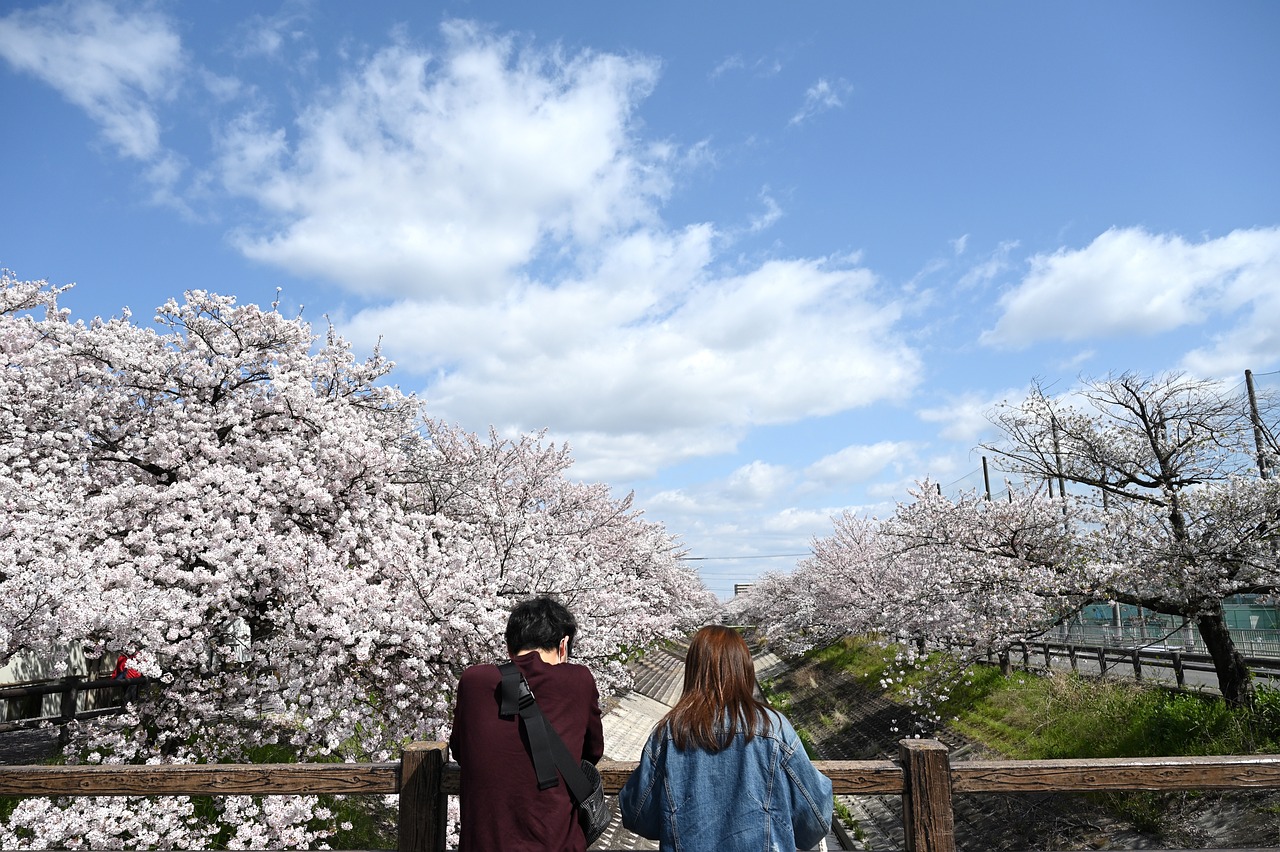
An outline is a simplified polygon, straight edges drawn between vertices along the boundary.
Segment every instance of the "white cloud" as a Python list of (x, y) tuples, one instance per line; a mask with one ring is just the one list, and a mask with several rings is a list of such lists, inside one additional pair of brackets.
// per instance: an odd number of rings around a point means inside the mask
[(744, 71), (749, 69), (756, 78), (764, 78), (776, 76), (784, 68), (781, 60), (775, 57), (765, 56), (759, 57), (753, 61), (749, 65), (740, 54), (733, 54), (722, 60), (710, 73), (708, 78), (715, 80), (732, 71)]
[(914, 445), (908, 442), (883, 441), (869, 445), (851, 445), (833, 454), (824, 457), (806, 468), (805, 475), (810, 481), (827, 485), (838, 485), (864, 483), (880, 474), (884, 469), (895, 463), (913, 457)]
[(1194, 374), (1211, 377), (1240, 376), (1245, 369), (1264, 370), (1280, 365), (1280, 270), (1273, 265), (1267, 282), (1260, 280), (1263, 276), (1248, 276), (1252, 280), (1246, 286), (1257, 287), (1252, 296), (1252, 310), (1241, 322), (1227, 331), (1213, 336), (1211, 345), (1195, 348), (1183, 357), (1181, 367)]
[(770, 194), (767, 187), (761, 190), (759, 197), (765, 209), (765, 211), (751, 218), (749, 229), (753, 234), (767, 229), (777, 222), (783, 215), (782, 209)]
[(786, 466), (771, 464), (757, 460), (735, 470), (729, 477), (725, 485), (725, 493), (736, 499), (754, 502), (770, 499), (778, 495), (788, 487), (794, 478), (792, 471)]
[[(757, 462), (742, 466), (721, 480), (701, 483), (688, 488), (667, 490), (641, 498), (648, 517), (681, 531), (682, 541), (689, 549), (699, 572), (712, 588), (727, 595), (734, 583), (749, 582), (766, 571), (789, 570), (801, 559), (809, 555), (812, 539), (832, 534), (832, 518), (848, 511), (866, 513), (879, 508), (882, 514), (892, 509), (892, 503), (872, 507), (864, 506), (830, 505), (822, 507), (786, 505), (786, 486), (795, 478), (791, 468)], [(735, 490), (744, 480), (761, 487)]]
[(1070, 371), (1079, 369), (1080, 366), (1092, 360), (1096, 357), (1097, 353), (1095, 349), (1089, 348), (1080, 351), (1067, 358), (1061, 359), (1055, 362), (1055, 367), (1060, 371)]
[(70, 0), (62, 4), (15, 11), (0, 19), (0, 54), (17, 70), (33, 75), (61, 93), (70, 102), (83, 110), (100, 126), (103, 136), (124, 156), (143, 161), (173, 159), (161, 149), (160, 124), (155, 111), (156, 102), (171, 98), (184, 68), (179, 36), (163, 16), (145, 11), (123, 13), (99, 0)]
[(809, 553), (811, 539), (832, 533), (832, 517), (842, 514), (845, 508), (804, 508), (798, 507), (762, 508), (756, 503), (747, 505), (710, 498), (699, 489), (696, 494), (676, 490), (664, 492), (644, 498), (647, 515), (652, 519), (659, 518), (670, 527), (680, 529), (683, 541), (698, 559), (697, 569), (709, 580), (715, 574), (733, 578), (730, 582), (747, 581), (765, 571), (787, 569)]
[(296, 12), (283, 11), (273, 16), (255, 14), (246, 19), (240, 27), (240, 33), (233, 47), (234, 54), (240, 58), (256, 57), (279, 58), (284, 47), (291, 42), (303, 37), (305, 16)]
[(238, 44), (237, 55), (241, 57), (259, 56), (272, 57), (278, 55), (284, 43), (284, 37), (280, 27), (276, 22), (262, 21), (260, 25), (254, 27), (247, 32), (245, 37)]
[[(761, 527), (768, 532), (794, 534), (797, 546), (802, 541), (807, 542), (815, 536), (831, 535), (833, 527), (832, 518), (839, 515), (845, 510), (840, 508), (829, 508), (807, 509), (792, 507), (787, 507), (764, 517)], [(806, 544), (800, 551), (808, 549)]]
[(206, 91), (217, 101), (223, 103), (231, 102), (246, 91), (246, 87), (242, 81), (234, 77), (220, 75), (206, 69), (202, 69), (199, 76)]
[(512, 42), (463, 23), (445, 24), (446, 48), (438, 57), (400, 43), (382, 50), (299, 116), (297, 140), (247, 114), (223, 135), (221, 165), (228, 189), (254, 200), (275, 217), (275, 227), (237, 233), (236, 243), (246, 255), (298, 274), (328, 278), (362, 293), (475, 300), (501, 295), (514, 271), (536, 261), (553, 262), (567, 247), (585, 247), (651, 218), (654, 202), (665, 194), (670, 180), (659, 157), (670, 147), (640, 147), (628, 132), (630, 114), (656, 81), (657, 64), (649, 59), (586, 52), (568, 57), (558, 51), (518, 51)]
[(897, 308), (875, 304), (872, 275), (856, 267), (820, 261), (774, 261), (743, 275), (718, 278), (708, 272), (711, 231), (704, 226), (668, 237), (636, 234), (612, 247), (595, 276), (551, 287), (528, 283), (489, 305), (410, 302), (360, 312), (342, 325), (347, 336), (367, 344), (381, 336), (403, 374), (417, 372), (427, 377), (426, 398), (434, 412), (478, 429), (494, 422), (524, 429), (547, 428), (570, 439), (579, 458), (589, 459), (593, 434), (668, 436), (647, 445), (649, 455), (618, 459), (628, 466), (657, 466), (688, 457), (692, 430), (706, 433), (691, 446), (730, 449), (744, 430), (756, 425), (788, 423), (904, 395), (918, 382), (919, 357), (896, 337)]
[(798, 125), (823, 112), (843, 107), (845, 99), (852, 91), (852, 85), (846, 80), (839, 78), (832, 82), (825, 78), (821, 78), (806, 91), (803, 104), (789, 121), (789, 125)]
[[(736, 236), (706, 222), (671, 228), (658, 214), (676, 179), (708, 160), (705, 141), (685, 149), (667, 139), (645, 139), (633, 113), (657, 81), (658, 65), (643, 57), (525, 48), (472, 25), (449, 22), (440, 54), (430, 54), (399, 41), (371, 55), (285, 129), (248, 112), (223, 130), (220, 165), (227, 188), (257, 203), (275, 225), (246, 227), (234, 240), (246, 255), (292, 272), (337, 281), (374, 303), (334, 319), (346, 337), (365, 347), (381, 338), (403, 385), (418, 378), (430, 411), (472, 429), (528, 432), (544, 428), (573, 447), (577, 477), (640, 479), (671, 463), (732, 451), (753, 426), (794, 422), (908, 394), (919, 380), (919, 357), (899, 337), (900, 306), (881, 297), (876, 279), (855, 257), (776, 259), (754, 266), (721, 255)], [(781, 213), (766, 188), (761, 194), (766, 210), (752, 225), (766, 228)]]
[[(1018, 241), (1006, 241), (1001, 243), (988, 256), (973, 264), (963, 273), (957, 282), (956, 289), (961, 290), (984, 286), (994, 280), (1002, 273), (1011, 268), (1010, 255), (1018, 245)], [(964, 250), (958, 249), (957, 256)]]
[[(911, 461), (911, 466), (904, 469), (901, 476), (895, 481), (879, 482), (869, 485), (865, 490), (867, 497), (884, 501), (878, 505), (879, 514), (884, 514), (895, 501), (910, 501), (909, 492), (917, 490), (919, 483), (928, 480), (932, 487), (940, 487), (944, 494), (952, 495), (968, 489), (980, 489), (982, 485), (981, 461), (966, 451), (961, 453), (943, 453)], [(992, 476), (998, 476), (993, 469)]]
[(713, 80), (718, 78), (728, 72), (745, 68), (745, 63), (740, 54), (733, 54), (722, 60), (711, 72), (709, 76)]
[[(697, 427), (650, 432), (631, 431), (614, 434), (598, 431), (560, 431), (555, 438), (566, 441), (573, 450), (574, 464), (570, 472), (572, 478), (587, 482), (640, 480), (653, 476), (658, 464), (674, 464), (698, 458), (731, 453), (743, 436), (742, 429), (720, 428), (701, 424)], [(528, 431), (519, 425), (502, 429), (503, 435), (514, 436)], [(665, 498), (677, 503), (683, 497), (672, 491)]]
[(975, 392), (964, 393), (949, 399), (943, 405), (919, 410), (916, 415), (925, 422), (942, 424), (938, 434), (944, 439), (963, 443), (972, 446), (991, 434), (994, 428), (987, 416), (1000, 402), (1010, 399), (1022, 399), (1025, 395), (1025, 389), (1008, 389), (1001, 394), (988, 395)]
[(1033, 256), (1030, 271), (1021, 284), (1000, 300), (1004, 312), (993, 328), (983, 333), (981, 342), (996, 346), (1021, 347), (1040, 340), (1074, 340), (1122, 336), (1148, 336), (1203, 322), (1215, 315), (1227, 316), (1244, 308), (1247, 315), (1239, 326), (1249, 342), (1232, 342), (1235, 332), (1225, 335), (1214, 349), (1187, 357), (1217, 363), (1238, 359), (1242, 349), (1272, 360), (1280, 355), (1280, 342), (1273, 333), (1277, 312), (1276, 281), (1280, 279), (1280, 228), (1237, 230), (1221, 238), (1190, 242), (1177, 235), (1152, 234), (1141, 228), (1113, 228), (1099, 236), (1086, 248)]

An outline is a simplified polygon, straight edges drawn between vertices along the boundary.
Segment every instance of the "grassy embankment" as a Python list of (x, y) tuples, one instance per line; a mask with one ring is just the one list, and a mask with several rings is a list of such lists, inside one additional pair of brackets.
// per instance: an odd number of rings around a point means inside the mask
[[(971, 667), (965, 680), (949, 685), (947, 700), (939, 703), (938, 711), (954, 731), (1007, 757), (1022, 759), (1080, 758), (1267, 753), (1280, 752), (1280, 691), (1259, 685), (1253, 709), (1232, 710), (1215, 695), (1174, 691), (1120, 679), (1100, 680), (1059, 673), (1049, 677), (1020, 671), (1004, 677), (996, 667)], [(893, 654), (866, 640), (852, 639), (810, 653), (810, 657), (853, 673), (869, 688), (877, 688), (890, 671)], [(912, 687), (927, 687), (928, 672), (917, 668), (889, 690), (889, 698), (899, 697)]]
[[(1253, 708), (1232, 710), (1217, 695), (1185, 692), (1118, 679), (1102, 680), (1058, 672), (1048, 676), (1018, 671), (1004, 677), (996, 667), (976, 666), (969, 669), (964, 679), (948, 684), (947, 699), (936, 706), (949, 729), (1005, 757), (1016, 759), (1092, 758), (1280, 753), (1280, 690), (1259, 685)], [(897, 683), (892, 652), (863, 639), (851, 639), (809, 653), (809, 658), (853, 674), (867, 688), (880, 690), (882, 679), (896, 678), (886, 697), (900, 699), (913, 688), (929, 691), (929, 673), (921, 667), (908, 672)], [(1131, 819), (1137, 828), (1158, 829), (1163, 818), (1165, 795), (1137, 792), (1099, 797), (1114, 811)]]

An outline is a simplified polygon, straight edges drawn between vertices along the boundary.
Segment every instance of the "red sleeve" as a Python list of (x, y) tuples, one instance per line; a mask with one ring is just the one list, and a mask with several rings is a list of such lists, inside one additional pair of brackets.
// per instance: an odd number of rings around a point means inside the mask
[(464, 759), (465, 720), (469, 711), (469, 703), (472, 690), (469, 685), (474, 675), (474, 670), (470, 668), (464, 671), (460, 679), (455, 700), (452, 729), (449, 740), (450, 755), (453, 760), (461, 764)]
[(582, 758), (594, 764), (598, 762), (603, 755), (604, 744), (602, 722), (602, 712), (600, 707), (598, 689), (589, 670), (585, 670), (590, 698), (589, 712), (582, 751)]

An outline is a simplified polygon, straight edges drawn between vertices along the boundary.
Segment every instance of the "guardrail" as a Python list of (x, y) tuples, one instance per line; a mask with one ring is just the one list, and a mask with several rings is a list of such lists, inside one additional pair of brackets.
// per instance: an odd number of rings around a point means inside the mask
[[(907, 852), (955, 852), (953, 797), (957, 794), (1280, 788), (1280, 755), (1072, 760), (950, 762), (946, 747), (934, 740), (902, 740), (897, 761), (819, 761), (815, 765), (830, 778), (838, 795), (901, 795)], [(445, 743), (414, 743), (406, 748), (399, 763), (351, 764), (192, 765), (140, 766), (0, 766), (0, 796), (237, 795), (399, 794), (398, 852), (440, 852), (445, 848), (447, 797), (460, 793), (460, 768), (447, 762)], [(602, 762), (599, 766), (607, 794), (616, 794), (637, 765), (633, 762)]]
[[(1207, 653), (1187, 652), (1178, 647), (1146, 645), (1126, 648), (1122, 647), (1051, 641), (1017, 642), (1014, 647), (1020, 650), (1024, 669), (1031, 670), (1033, 659), (1043, 659), (1045, 668), (1052, 668), (1054, 659), (1066, 659), (1073, 671), (1079, 671), (1081, 659), (1088, 659), (1097, 664), (1100, 676), (1105, 676), (1109, 669), (1130, 665), (1135, 679), (1144, 680), (1144, 667), (1172, 668), (1178, 688), (1184, 687), (1188, 670), (1211, 673), (1216, 671), (1212, 658)], [(1271, 679), (1280, 678), (1280, 658), (1245, 656), (1244, 663), (1255, 676)]]
[[(1207, 649), (1198, 631), (1188, 623), (1174, 625), (1160, 619), (1144, 619), (1112, 624), (1070, 622), (1057, 625), (1044, 634), (1043, 639), (1064, 644), (1130, 649), (1158, 645), (1173, 648), (1192, 654), (1207, 654)], [(1229, 631), (1238, 650), (1243, 654), (1258, 657), (1280, 658), (1280, 630), (1268, 629), (1230, 628)]]

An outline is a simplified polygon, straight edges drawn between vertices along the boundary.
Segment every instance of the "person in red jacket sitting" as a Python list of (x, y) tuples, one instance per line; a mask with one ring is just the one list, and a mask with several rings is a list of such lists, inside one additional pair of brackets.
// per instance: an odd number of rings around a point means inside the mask
[[(130, 655), (122, 652), (118, 657), (112, 679), (126, 681), (142, 678), (141, 672), (132, 666)], [(136, 702), (138, 694), (138, 686), (135, 684), (124, 688), (122, 692), (122, 703)]]

